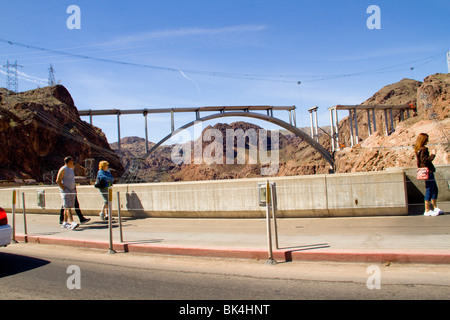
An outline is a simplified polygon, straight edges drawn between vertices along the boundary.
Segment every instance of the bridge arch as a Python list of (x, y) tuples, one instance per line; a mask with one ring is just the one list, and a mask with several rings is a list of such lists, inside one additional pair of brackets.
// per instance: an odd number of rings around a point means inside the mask
[(200, 118), (186, 124), (175, 130), (169, 134), (157, 143), (147, 152), (146, 156), (150, 155), (150, 154), (162, 144), (177, 134), (186, 129), (194, 125), (199, 122), (204, 122), (215, 119), (219, 118), (228, 117), (248, 117), (257, 119), (269, 122), (277, 125), (293, 133), (304, 140), (316, 150), (320, 153), (323, 158), (329, 163), (334, 171), (334, 161), (332, 156), (326, 149), (307, 134), (301, 130), (294, 126), (284, 121), (277, 118), (259, 113), (243, 111), (237, 112), (222, 112)]

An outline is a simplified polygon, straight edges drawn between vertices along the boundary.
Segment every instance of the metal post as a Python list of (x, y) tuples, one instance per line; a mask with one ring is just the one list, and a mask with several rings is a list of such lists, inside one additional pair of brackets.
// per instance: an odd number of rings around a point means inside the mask
[(118, 110), (117, 115), (117, 120), (118, 136), (118, 154), (120, 158), (121, 155), (121, 144), (120, 139), (121, 141), (120, 128), (120, 113)]
[(318, 122), (317, 111), (318, 107), (316, 106), (313, 107), (307, 110), (310, 112), (311, 131), (311, 137), (317, 141), (318, 143)]
[(272, 242), (271, 231), (271, 224), (270, 209), (271, 199), (270, 190), (270, 186), (269, 181), (266, 181), (266, 214), (267, 232), (268, 252), (268, 259), (265, 264), (269, 264), (273, 265), (278, 263), (273, 258)]
[(276, 215), (276, 193), (275, 182), (271, 182), (273, 183), (270, 183), (271, 198), (271, 202), (272, 214), (274, 231), (275, 243), (275, 248), (278, 249), (279, 249), (278, 238), (277, 226)]
[(336, 105), (334, 109), (335, 115), (334, 119), (335, 121), (335, 128), (336, 132), (335, 133), (335, 138), (337, 145), (338, 150), (340, 149), (340, 145), (339, 141), (340, 141), (339, 133), (339, 129), (338, 114), (337, 106)]
[(112, 187), (108, 188), (108, 211), (109, 209), (108, 219), (109, 239), (109, 248), (107, 253), (110, 254), (115, 254), (116, 252), (113, 248), (113, 242), (112, 223)]
[(371, 119), (370, 118), (370, 111), (371, 110), (367, 109), (367, 114), (368, 126), (368, 130), (369, 136), (372, 135)]
[(348, 110), (349, 114), (349, 118), (350, 130), (350, 135), (351, 145), (353, 148), (354, 144), (353, 127), (352, 111), (351, 109)]
[(359, 136), (358, 127), (357, 116), (356, 107), (353, 111), (354, 116), (355, 136), (355, 141), (357, 145), (359, 142)]
[(317, 109), (318, 107), (316, 106), (314, 110), (315, 122), (315, 133), (316, 141), (319, 142), (318, 127), (318, 122)]
[(373, 125), (374, 133), (377, 131), (376, 122), (375, 108), (372, 109), (373, 115), (372, 113), (373, 119)]
[(23, 214), (24, 231), (24, 239), (26, 243), (27, 241), (27, 231), (26, 214), (25, 198), (25, 194), (23, 192), (22, 194), (22, 198)]
[(297, 127), (296, 118), (296, 113), (295, 108), (291, 111), (293, 111), (293, 117), (294, 127)]
[(390, 122), (391, 126), (389, 135), (390, 134), (393, 133), (395, 131), (394, 127), (393, 114), (393, 110), (392, 108), (388, 109), (390, 110)]
[(145, 145), (146, 153), (148, 153), (148, 132), (147, 117), (148, 113), (146, 108), (144, 112), (145, 122)]
[(331, 144), (332, 150), (334, 153), (335, 149), (335, 143), (334, 138), (335, 134), (334, 130), (333, 113), (332, 109), (329, 109), (330, 113), (330, 117), (331, 133)]
[(387, 111), (388, 110), (384, 109), (385, 125), (385, 133), (387, 137), (389, 135), (388, 120), (387, 121), (388, 114), (387, 116)]
[(15, 244), (19, 242), (15, 239), (15, 232), (16, 218), (15, 214), (16, 198), (16, 194), (17, 194), (16, 190), (13, 190), (12, 195), (12, 229), (13, 233), (12, 236), (12, 240), (11, 242)]
[(171, 132), (173, 133), (175, 131), (174, 120), (174, 112), (172, 108), (171, 113)]
[(123, 236), (122, 227), (121, 212), (120, 197), (120, 193), (121, 192), (117, 191), (117, 196), (118, 214), (119, 224), (120, 238), (120, 242), (123, 243)]

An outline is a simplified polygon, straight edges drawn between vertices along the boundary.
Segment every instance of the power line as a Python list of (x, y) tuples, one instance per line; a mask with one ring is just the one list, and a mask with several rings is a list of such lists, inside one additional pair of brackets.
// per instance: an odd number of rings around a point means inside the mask
[(299, 78), (306, 79), (302, 83), (322, 81), (342, 78), (359, 76), (373, 74), (378, 74), (392, 72), (397, 72), (407, 70), (412, 70), (416, 67), (428, 63), (434, 59), (441, 56), (446, 53), (440, 53), (421, 59), (419, 59), (391, 66), (351, 73), (326, 75), (275, 75), (265, 74), (243, 73), (220, 72), (214, 71), (192, 70), (160, 66), (122, 61), (109, 58), (95, 57), (84, 54), (72, 53), (64, 51), (15, 42), (8, 40), (0, 39), (0, 42), (29, 49), (54, 53), (60, 55), (68, 56), (83, 60), (89, 60), (108, 63), (162, 71), (193, 74), (214, 77), (219, 77), (249, 80), (268, 81), (284, 83), (297, 84)]
[[(3, 39), (0, 39), (0, 41), (11, 45), (23, 47), (40, 51), (50, 52), (62, 55), (73, 57), (84, 60), (90, 60), (95, 61), (135, 67), (156, 70), (161, 71), (180, 72), (180, 68), (167, 67), (136, 63), (129, 62), (110, 59), (106, 58), (96, 57), (89, 56), (81, 54), (73, 53), (57, 50), (40, 47), (32, 45), (15, 42)], [(245, 74), (217, 72), (194, 70), (189, 70), (183, 69), (182, 71), (186, 73), (209, 76), (217, 77), (240, 78), (240, 79), (253, 80), (270, 81), (288, 83), (297, 83), (297, 81), (290, 80), (272, 79), (261, 77), (256, 75), (252, 76)]]

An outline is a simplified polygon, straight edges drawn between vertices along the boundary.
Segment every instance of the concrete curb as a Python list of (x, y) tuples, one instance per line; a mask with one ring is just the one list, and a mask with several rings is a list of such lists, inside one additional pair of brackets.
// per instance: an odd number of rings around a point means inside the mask
[[(279, 249), (273, 251), (273, 258), (278, 262), (305, 261), (353, 262), (376, 263), (385, 263), (389, 262), (406, 263), (441, 264), (450, 264), (450, 253), (446, 253), (434, 251), (412, 251), (408, 252), (404, 251), (353, 251), (349, 250), (335, 251), (314, 251), (321, 248), (312, 248), (308, 249)], [(175, 255), (206, 257), (247, 259), (268, 260), (268, 255), (267, 250), (256, 248), (211, 247), (190, 247), (168, 246), (127, 242), (122, 243), (113, 243), (113, 249), (120, 252), (130, 252), (156, 254)], [(102, 249), (106, 251), (109, 249), (109, 242), (105, 241), (85, 240), (68, 239), (64, 238), (23, 235), (16, 235), (16, 241), (33, 243), (57, 245), (96, 249)]]

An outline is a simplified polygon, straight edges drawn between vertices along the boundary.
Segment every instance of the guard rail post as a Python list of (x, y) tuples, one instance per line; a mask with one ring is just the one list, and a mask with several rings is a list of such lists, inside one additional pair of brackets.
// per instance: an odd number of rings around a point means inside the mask
[(27, 242), (27, 228), (26, 213), (25, 198), (25, 194), (26, 193), (22, 192), (22, 198), (23, 214), (24, 232), (24, 241)]
[(15, 230), (16, 220), (15, 213), (16, 199), (17, 191), (14, 189), (12, 192), (12, 232), (12, 238), (11, 243), (15, 244), (19, 243), (18, 242), (15, 237)]
[(271, 182), (270, 185), (271, 204), (272, 214), (273, 224), (274, 232), (275, 248), (279, 250), (278, 237), (277, 223), (276, 216), (276, 193), (275, 182)]
[(112, 223), (112, 189), (110, 186), (108, 189), (108, 219), (109, 239), (109, 248), (107, 253), (109, 254), (113, 254), (117, 253), (113, 248), (113, 242)]
[(122, 227), (121, 212), (120, 197), (120, 193), (118, 190), (116, 194), (117, 195), (117, 199), (118, 213), (119, 224), (120, 238), (120, 242), (123, 243), (123, 236)]
[(273, 259), (272, 241), (271, 228), (271, 213), (270, 215), (271, 207), (270, 209), (271, 201), (271, 190), (269, 181), (267, 179), (266, 184), (266, 210), (267, 230), (268, 254), (268, 259), (265, 264), (268, 264), (273, 265), (277, 264), (277, 261)]

